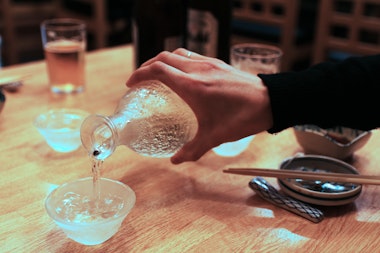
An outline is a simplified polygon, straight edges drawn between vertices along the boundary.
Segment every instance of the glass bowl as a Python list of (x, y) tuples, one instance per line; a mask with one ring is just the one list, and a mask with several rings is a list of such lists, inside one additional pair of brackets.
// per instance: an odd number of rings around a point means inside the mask
[(70, 239), (85, 245), (95, 245), (100, 244), (111, 238), (119, 229), (123, 221), (127, 216), (135, 204), (136, 198), (134, 191), (128, 186), (118, 181), (104, 178), (99, 179), (100, 198), (97, 200), (95, 196), (94, 186), (92, 177), (77, 179), (79, 180), (63, 184), (51, 192), (46, 199), (45, 203), (45, 207), (48, 214)]
[(81, 110), (73, 109), (54, 109), (48, 111), (44, 113), (39, 114), (34, 120), (34, 126), (38, 129), (39, 133), (43, 136), (47, 144), (54, 150), (58, 152), (71, 152), (77, 150), (81, 144), (80, 135), (80, 128), (81, 124), (85, 118), (89, 114), (86, 112)]

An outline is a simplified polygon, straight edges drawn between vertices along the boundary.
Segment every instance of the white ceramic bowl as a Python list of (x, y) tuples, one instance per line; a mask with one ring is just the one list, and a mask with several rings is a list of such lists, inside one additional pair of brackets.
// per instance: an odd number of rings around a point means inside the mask
[[(318, 205), (331, 206), (335, 206), (347, 204), (353, 202), (360, 194), (363, 186), (359, 184), (332, 182), (313, 180), (291, 179), (278, 179), (279, 185), (280, 187), (286, 194), (304, 202)], [(341, 173), (358, 174), (358, 171), (352, 166), (340, 160), (325, 156), (311, 155), (305, 155), (303, 156), (297, 156), (286, 159), (280, 164), (280, 169), (305, 171), (322, 172), (326, 173), (330, 172), (337, 173)]]
[(323, 129), (314, 125), (299, 125), (294, 127), (294, 131), (296, 139), (303, 149), (305, 154), (314, 154), (328, 156), (343, 160), (347, 159), (352, 156), (354, 152), (365, 145), (371, 136), (371, 131), (364, 131), (343, 127), (338, 127), (327, 129)]

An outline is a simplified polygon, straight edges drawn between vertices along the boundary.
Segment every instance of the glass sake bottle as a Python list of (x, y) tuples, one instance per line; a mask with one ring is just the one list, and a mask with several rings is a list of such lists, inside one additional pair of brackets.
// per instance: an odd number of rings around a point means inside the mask
[(84, 147), (92, 157), (99, 160), (103, 160), (110, 156), (119, 145), (124, 145), (136, 152), (144, 156), (157, 157), (170, 157), (186, 143), (194, 137), (197, 130), (197, 120), (191, 108), (174, 92), (169, 88), (158, 81), (150, 81), (131, 88), (127, 92), (120, 100), (114, 113), (109, 116), (105, 116), (96, 114), (88, 116), (81, 125), (81, 140)]

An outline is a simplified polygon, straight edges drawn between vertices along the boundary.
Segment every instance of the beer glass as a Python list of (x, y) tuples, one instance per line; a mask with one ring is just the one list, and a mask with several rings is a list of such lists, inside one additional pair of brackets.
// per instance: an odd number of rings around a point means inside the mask
[(44, 21), (41, 25), (41, 33), (48, 75), (49, 77), (49, 87), (53, 93), (71, 93), (84, 91), (85, 85), (85, 62), (86, 40), (86, 26), (81, 20), (71, 19), (52, 19)]

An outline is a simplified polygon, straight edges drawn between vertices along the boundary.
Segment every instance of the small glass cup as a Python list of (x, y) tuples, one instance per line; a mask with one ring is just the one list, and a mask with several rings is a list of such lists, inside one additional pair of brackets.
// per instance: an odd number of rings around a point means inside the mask
[(135, 204), (136, 198), (134, 191), (128, 186), (118, 181), (104, 178), (99, 178), (99, 182), (100, 195), (99, 200), (95, 201), (95, 197), (93, 177), (84, 178), (68, 183), (63, 184), (51, 192), (46, 199), (45, 206), (47, 213), (64, 232), (69, 238), (81, 244), (88, 245), (95, 245), (103, 243), (112, 237), (119, 229), (123, 221), (129, 213)]
[(281, 61), (283, 53), (281, 49), (275, 46), (263, 44), (253, 43), (245, 43), (243, 44), (237, 44), (231, 47), (231, 65), (236, 68), (243, 71), (256, 75), (261, 74), (271, 74), (278, 73), (280, 70)]
[[(280, 48), (273, 46), (264, 44), (252, 43), (245, 43), (243, 44), (237, 44), (231, 47), (230, 55), (231, 59), (231, 65), (238, 69), (255, 75), (260, 74), (269, 74), (278, 73), (280, 70), (281, 59), (283, 54), (282, 50)], [(217, 154), (221, 156), (234, 156), (238, 155), (242, 152), (248, 147), (254, 137), (253, 135), (244, 138), (237, 141), (225, 143), (222, 144), (212, 149)]]
[(84, 91), (85, 85), (85, 62), (86, 40), (86, 27), (84, 22), (80, 20), (64, 18), (66, 19), (53, 19), (44, 21), (41, 25), (41, 32), (42, 40), (49, 79), (50, 90), (55, 93), (71, 93)]
[(43, 136), (48, 145), (55, 151), (64, 153), (71, 152), (76, 150), (80, 147), (81, 143), (80, 134), (80, 129), (81, 125), (84, 120), (88, 115), (88, 113), (84, 111), (76, 109), (53, 109), (43, 113), (39, 114), (34, 120), (34, 125), (37, 129), (39, 133)]

